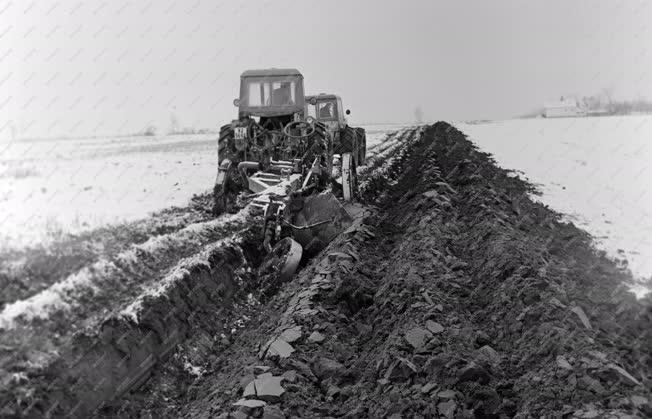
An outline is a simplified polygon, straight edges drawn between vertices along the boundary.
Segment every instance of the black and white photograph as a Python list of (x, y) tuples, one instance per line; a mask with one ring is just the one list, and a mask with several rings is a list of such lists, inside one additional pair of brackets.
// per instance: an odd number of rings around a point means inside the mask
[(641, 0), (329, 0), (0, 0), (0, 418), (285, 419), (652, 418), (652, 2)]

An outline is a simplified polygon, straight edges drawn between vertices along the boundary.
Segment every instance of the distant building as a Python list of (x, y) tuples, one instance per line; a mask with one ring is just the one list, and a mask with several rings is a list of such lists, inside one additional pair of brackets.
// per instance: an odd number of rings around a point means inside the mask
[(572, 99), (565, 99), (562, 97), (559, 101), (551, 102), (546, 102), (544, 105), (544, 116), (548, 118), (559, 117), (565, 117), (584, 116), (586, 115), (586, 111), (582, 109), (582, 108), (576, 100)]

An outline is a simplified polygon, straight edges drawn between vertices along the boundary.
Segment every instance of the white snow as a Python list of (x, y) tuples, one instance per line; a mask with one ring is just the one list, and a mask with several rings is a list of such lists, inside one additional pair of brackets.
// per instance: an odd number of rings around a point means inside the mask
[(365, 128), (368, 154), (373, 151), (374, 147), (378, 146), (385, 138), (387, 134), (392, 132), (405, 130), (403, 129), (408, 128), (414, 127), (414, 124), (380, 124), (376, 125), (370, 125), (362, 126)]
[[(401, 159), (407, 152), (407, 147), (410, 143), (419, 139), (422, 134), (422, 128), (416, 128), (412, 127), (402, 129), (391, 136), (385, 135), (385, 137), (377, 140), (373, 146), (370, 146), (368, 141), (368, 151), (367, 166), (359, 169), (359, 174), (366, 174), (366, 179), (360, 182), (359, 187), (363, 192), (368, 186), (372, 179), (383, 178), (392, 179), (393, 174), (389, 172), (395, 159)], [(389, 181), (390, 185), (396, 182), (396, 179)], [(380, 164), (375, 166), (377, 160)]]
[[(16, 320), (31, 321), (35, 319), (46, 319), (53, 313), (69, 310), (79, 304), (78, 296), (88, 292), (97, 293), (113, 293), (111, 281), (113, 276), (118, 276), (121, 268), (109, 260), (101, 259), (90, 266), (86, 267), (26, 299), (16, 301), (6, 305), (0, 314), (0, 329), (8, 330), (16, 327)], [(236, 214), (224, 216), (214, 220), (190, 225), (176, 232), (153, 237), (141, 244), (133, 245), (128, 249), (117, 255), (115, 259), (127, 262), (138, 263), (146, 259), (156, 259), (161, 256), (167, 255), (179, 246), (187, 245), (191, 242), (198, 242), (213, 229), (223, 226), (245, 222), (248, 212), (246, 208)], [(164, 292), (169, 283), (183, 273), (174, 270), (164, 280), (156, 283), (150, 288), (145, 288), (145, 292), (154, 295)], [(219, 245), (223, 242), (218, 241), (212, 245)], [(183, 265), (179, 265), (178, 269), (183, 269)], [(140, 285), (132, 283), (134, 287)]]
[(180, 136), (26, 140), (0, 144), (0, 248), (17, 248), (32, 244), (42, 244), (62, 232), (78, 232), (109, 224), (135, 220), (147, 216), (150, 212), (176, 205), (185, 205), (194, 193), (200, 193), (212, 188), (217, 171), (216, 135)]
[(210, 269), (208, 265), (208, 254), (215, 249), (229, 244), (234, 241), (232, 235), (229, 238), (217, 241), (209, 245), (201, 252), (190, 257), (183, 259), (176, 264), (164, 278), (151, 284), (143, 290), (139, 296), (120, 311), (119, 316), (129, 318), (135, 323), (139, 322), (139, 315), (142, 310), (142, 302), (147, 297), (157, 297), (164, 294), (170, 286), (179, 281), (189, 272), (188, 267), (199, 264), (204, 264)]
[(190, 361), (186, 360), (183, 365), (185, 371), (191, 375), (195, 376), (197, 378), (201, 377), (206, 373), (206, 369), (204, 367), (200, 366), (193, 365)]
[(539, 185), (543, 194), (539, 199), (596, 237), (596, 245), (613, 257), (625, 257), (634, 276), (640, 278), (652, 278), (652, 156), (652, 116), (636, 116), (550, 119), (528, 119), (499, 121), (484, 123), (456, 123), (455, 125), (484, 151), (492, 153), (501, 167), (522, 171), (527, 179)]

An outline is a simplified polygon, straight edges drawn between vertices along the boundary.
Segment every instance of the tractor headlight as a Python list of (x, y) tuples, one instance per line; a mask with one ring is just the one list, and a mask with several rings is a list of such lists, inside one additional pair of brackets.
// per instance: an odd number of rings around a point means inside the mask
[(311, 117), (313, 116), (309, 116), (306, 118), (306, 122), (310, 123), (308, 124), (313, 124), (315, 122), (315, 118)]

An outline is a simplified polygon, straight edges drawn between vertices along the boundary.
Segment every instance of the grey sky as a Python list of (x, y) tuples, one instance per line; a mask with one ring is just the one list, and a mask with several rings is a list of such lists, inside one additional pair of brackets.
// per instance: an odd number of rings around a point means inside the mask
[(611, 87), (616, 97), (652, 97), (652, 5), (645, 1), (548, 1), (534, 2), (490, 1), (446, 2), (424, 1), (246, 1), (53, 1), (39, 2), (0, 1), (0, 138), (10, 138), (12, 125), (19, 136), (90, 135), (134, 132), (151, 123), (166, 131), (174, 113), (182, 126), (215, 128), (237, 115), (231, 101), (237, 95), (239, 73), (248, 68), (295, 67), (303, 71), (307, 93), (332, 92), (341, 94), (354, 122), (411, 122), (415, 106), (420, 105), (427, 119), (451, 119), (506, 118), (537, 108), (542, 102), (566, 94), (590, 95)]

